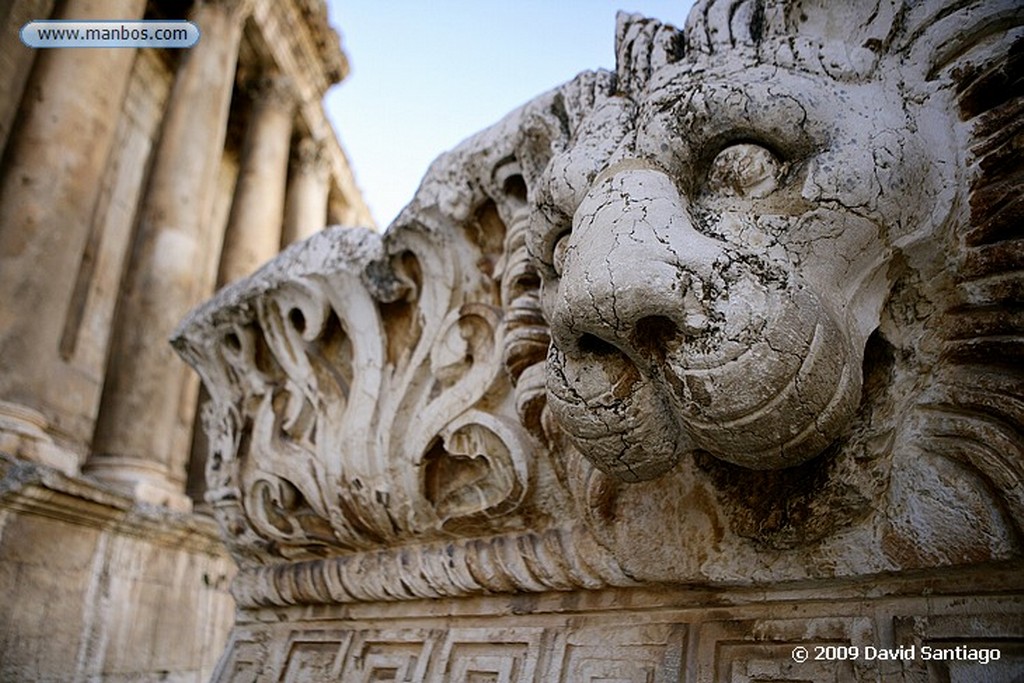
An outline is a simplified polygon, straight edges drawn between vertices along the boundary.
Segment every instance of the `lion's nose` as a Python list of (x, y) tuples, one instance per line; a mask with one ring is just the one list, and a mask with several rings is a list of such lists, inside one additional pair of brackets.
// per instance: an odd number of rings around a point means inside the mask
[(696, 333), (711, 322), (708, 304), (713, 263), (722, 256), (722, 244), (695, 232), (690, 220), (688, 207), (672, 181), (663, 173), (655, 169), (630, 167), (600, 177), (577, 210), (569, 245), (565, 253), (551, 332), (561, 344), (573, 344), (583, 353), (604, 356), (622, 353), (636, 361), (664, 351), (671, 342), (683, 335)]

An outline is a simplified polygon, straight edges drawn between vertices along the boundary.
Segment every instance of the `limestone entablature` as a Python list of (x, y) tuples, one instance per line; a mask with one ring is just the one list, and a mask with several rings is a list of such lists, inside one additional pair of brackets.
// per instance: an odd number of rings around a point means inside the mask
[[(1014, 2), (829, 3), (812, 0), (699, 1), (683, 30), (638, 15), (619, 15), (615, 72), (588, 72), (538, 97), (435, 161), (409, 205), (385, 233), (328, 230), (290, 249), (194, 311), (176, 332), (174, 346), (200, 373), (208, 393), (208, 498), (240, 567), (234, 590), (242, 611), (217, 680), (245, 674), (268, 680), (775, 680), (937, 680), (1019, 676), (1024, 670), (1021, 582), (1024, 554), (1024, 374), (1021, 369), (1019, 196), (1020, 92), (1024, 10)], [(853, 659), (793, 660), (796, 647), (928, 648), (941, 641), (976, 651), (999, 640), (999, 664)]]

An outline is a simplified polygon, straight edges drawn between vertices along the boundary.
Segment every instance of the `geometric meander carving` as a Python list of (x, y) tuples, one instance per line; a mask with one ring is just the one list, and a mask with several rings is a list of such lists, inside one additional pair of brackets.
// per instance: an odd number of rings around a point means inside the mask
[[(234, 590), (242, 606), (336, 603), (631, 586), (665, 582), (741, 584), (860, 575), (1021, 557), (1024, 516), (1024, 403), (1021, 208), (1024, 18), (1017, 2), (836, 3), (781, 1), (699, 2), (683, 31), (640, 16), (619, 15), (616, 72), (587, 72), (530, 102), (435, 161), (410, 205), (385, 234), (332, 229), (286, 251), (251, 278), (221, 292), (184, 322), (173, 343), (202, 376), (211, 399), (203, 419), (210, 438), (208, 496), (242, 569)], [(464, 643), (436, 641), (432, 654), (503, 681), (530, 666), (534, 637), (524, 632), (500, 662)], [(294, 666), (321, 666), (320, 649), (304, 644)], [(647, 681), (624, 660), (601, 675)]]
[[(1024, 627), (1019, 616), (993, 616), (993, 600), (935, 599), (927, 615), (904, 612), (905, 604), (899, 597), (867, 603), (862, 600), (827, 602), (805, 595), (806, 602), (796, 612), (791, 605), (721, 606), (717, 613), (686, 607), (634, 613), (524, 616), (516, 626), (482, 626), (479, 619), (444, 629), (421, 617), (419, 628), (391, 629), (357, 619), (346, 623), (305, 623), (300, 631), (285, 623), (271, 627), (270, 637), (260, 637), (243, 627), (230, 644), (221, 680), (319, 681), (505, 681), (517, 683), (540, 681), (597, 682), (601, 681), (713, 683), (719, 681), (818, 681), (827, 682), (908, 680), (921, 681), (1016, 681), (1024, 668)], [(838, 646), (848, 650), (898, 652), (900, 648), (931, 648), (929, 657), (903, 661), (876, 657), (824, 657), (820, 653)], [(985, 654), (1000, 650), (997, 658), (984, 663), (978, 659), (954, 658), (957, 646)], [(808, 648), (807, 662), (795, 662), (791, 654), (796, 647)], [(975, 637), (962, 637), (968, 621)]]

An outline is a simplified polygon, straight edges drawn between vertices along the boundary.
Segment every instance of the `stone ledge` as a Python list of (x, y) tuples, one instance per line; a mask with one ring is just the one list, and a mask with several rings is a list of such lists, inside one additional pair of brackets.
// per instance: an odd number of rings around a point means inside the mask
[[(524, 593), (479, 592), (442, 600), (424, 598), (400, 600), (385, 598), (378, 601), (350, 602), (339, 600), (334, 604), (313, 604), (309, 601), (242, 607), (237, 616), (239, 623), (342, 619), (347, 620), (396, 620), (432, 617), (487, 618), (496, 615), (614, 613), (636, 610), (672, 610), (711, 613), (717, 610), (744, 610), (752, 613), (763, 609), (781, 609), (785, 604), (807, 613), (856, 611), (858, 604), (879, 601), (896, 604), (923, 600), (996, 599), (1024, 608), (1024, 562), (1015, 560), (976, 566), (925, 570), (843, 579), (806, 580), (771, 585), (723, 586), (654, 585)], [(253, 582), (253, 574), (243, 575), (242, 582)]]
[[(814, 601), (785, 589), (712, 593), (675, 586), (537, 596), (524, 595), (381, 605), (354, 605), (332, 610), (292, 608), (242, 614), (214, 680), (227, 681), (244, 673), (256, 680), (366, 680), (389, 669), (409, 672), (411, 680), (433, 681), (464, 680), (459, 673), (469, 670), (484, 674), (519, 672), (518, 677), (491, 680), (544, 681), (640, 680), (733, 681), (774, 680), (1015, 680), (1024, 667), (1024, 598), (1020, 591), (1022, 572), (1005, 565), (983, 577), (975, 571), (947, 571), (905, 582), (904, 577), (880, 577), (875, 586), (862, 584), (837, 589), (845, 597), (832, 599), (832, 582), (821, 581)], [(930, 661), (923, 650), (954, 648), (999, 653), (993, 662)], [(1008, 582), (995, 593), (971, 593), (976, 578), (995, 591), (999, 575)], [(822, 648), (841, 644), (857, 654), (844, 657), (827, 656)], [(801, 648), (819, 655), (805, 662), (794, 655)], [(869, 650), (896, 654), (890, 658), (863, 654)]]
[(151, 543), (213, 555), (226, 556), (227, 552), (220, 539), (217, 524), (212, 518), (202, 515), (175, 512), (142, 503), (111, 487), (87, 478), (69, 476), (49, 467), (26, 461), (0, 451), (0, 508), (43, 516), (74, 524), (95, 528), (104, 528), (121, 534), (143, 538)]

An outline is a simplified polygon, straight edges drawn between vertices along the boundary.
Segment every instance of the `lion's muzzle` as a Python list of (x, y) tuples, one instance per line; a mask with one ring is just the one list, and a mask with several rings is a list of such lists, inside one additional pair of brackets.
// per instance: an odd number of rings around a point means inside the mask
[(814, 290), (786, 266), (702, 233), (694, 224), (687, 203), (667, 174), (648, 168), (624, 167), (621, 172), (601, 176), (575, 213), (572, 233), (563, 254), (558, 289), (550, 295), (552, 346), (548, 359), (548, 393), (552, 410), (575, 445), (601, 470), (626, 480), (650, 479), (665, 472), (687, 453), (700, 449), (729, 462), (753, 469), (785, 468), (813, 458), (841, 434), (859, 403), (861, 376), (859, 355)]

